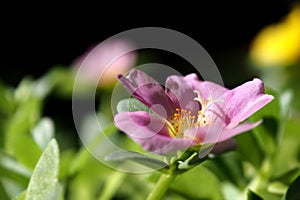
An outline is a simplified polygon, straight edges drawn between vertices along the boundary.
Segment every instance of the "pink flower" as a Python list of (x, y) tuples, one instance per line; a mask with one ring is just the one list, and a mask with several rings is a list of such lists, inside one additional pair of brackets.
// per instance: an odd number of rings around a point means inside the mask
[(89, 51), (76, 60), (74, 65), (77, 68), (81, 67), (82, 69), (80, 71), (82, 77), (94, 82), (99, 81), (99, 86), (103, 87), (107, 87), (113, 85), (116, 81), (116, 76), (120, 73), (124, 73), (134, 66), (136, 59), (136, 53), (132, 52), (125, 54), (123, 53), (129, 51), (134, 47), (130, 43), (123, 40), (112, 40), (106, 41), (101, 43), (90, 51)]
[(192, 147), (199, 147), (203, 145), (219, 143), (229, 139), (236, 135), (254, 128), (259, 125), (261, 121), (254, 123), (240, 123), (271, 101), (274, 97), (270, 95), (264, 94), (264, 86), (261, 80), (255, 79), (231, 90), (225, 88), (212, 82), (198, 80), (197, 74), (191, 74), (184, 77), (176, 76), (171, 76), (166, 79), (165, 89), (151, 77), (141, 71), (132, 69), (127, 77), (120, 75), (118, 77), (120, 81), (130, 94), (151, 109), (152, 112), (141, 111), (129, 112), (121, 112), (116, 115), (114, 119), (116, 126), (132, 138), (136, 142), (142, 146), (145, 150), (160, 154), (167, 154)]

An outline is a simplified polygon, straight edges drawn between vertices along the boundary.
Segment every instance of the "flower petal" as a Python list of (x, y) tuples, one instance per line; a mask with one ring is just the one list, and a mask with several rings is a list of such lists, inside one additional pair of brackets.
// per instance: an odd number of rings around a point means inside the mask
[(200, 81), (197, 76), (196, 74), (190, 74), (186, 76), (185, 75), (185, 80), (191, 85), (193, 89), (198, 91), (203, 99), (205, 100), (209, 98), (214, 99), (216, 99), (225, 98), (224, 94), (228, 91), (228, 89), (222, 86), (212, 82), (208, 81)]
[(193, 91), (193, 88), (186, 82), (185, 77), (175, 76), (170, 76), (166, 81), (166, 87), (167, 93), (172, 102), (179, 108), (181, 108), (194, 112), (193, 115), (197, 114), (197, 112), (199, 109), (199, 103), (193, 99), (196, 97)]
[(150, 83), (154, 83), (159, 84), (157, 81), (142, 71), (134, 69), (131, 69), (127, 77), (136, 87), (146, 84)]
[(274, 97), (273, 96), (264, 94), (264, 86), (262, 81), (258, 79), (254, 79), (253, 81), (246, 82), (246, 83), (227, 92), (226, 95), (225, 107), (226, 119), (226, 123), (228, 127), (233, 127), (235, 126), (247, 118), (261, 108), (271, 101)]
[(133, 138), (132, 138), (135, 142), (139, 144), (146, 150), (153, 153), (165, 155), (168, 154), (176, 153), (178, 151), (183, 151), (194, 145), (194, 141), (190, 140), (191, 139), (177, 138), (173, 138), (162, 135), (157, 134), (147, 139)]
[(188, 129), (184, 132), (184, 136), (188, 138), (193, 138), (201, 144), (213, 144), (217, 143), (222, 142), (231, 138), (238, 134), (248, 131), (254, 128), (259, 125), (262, 121), (259, 121), (255, 123), (245, 123), (238, 126), (232, 129), (225, 128), (222, 124), (217, 124), (200, 127), (196, 128), (192, 128)]
[(174, 152), (178, 150), (184, 150), (188, 148), (192, 145), (193, 141), (192, 140), (177, 138), (173, 138), (169, 136), (168, 131), (163, 122), (157, 118), (146, 112), (142, 111), (135, 112), (125, 112), (117, 114), (114, 119), (116, 126), (121, 130), (131, 137), (134, 141), (142, 146), (146, 150), (154, 153), (163, 154), (168, 154)]
[(211, 153), (215, 154), (219, 154), (227, 152), (228, 151), (232, 151), (230, 150), (236, 149), (237, 145), (235, 140), (231, 138), (222, 142), (220, 142), (214, 145), (214, 146), (211, 151)]
[(185, 138), (189, 138), (194, 140), (200, 144), (213, 144), (218, 143), (222, 133), (224, 129), (224, 127), (221, 123), (219, 124), (216, 123), (216, 124), (205, 126), (204, 126), (193, 128), (186, 129), (184, 132), (184, 136)]
[(220, 137), (218, 142), (221, 142), (233, 137), (239, 134), (250, 130), (256, 127), (263, 122), (262, 121), (261, 119), (260, 121), (253, 123), (244, 123), (235, 127), (236, 128), (230, 129), (225, 128), (222, 133)]
[(166, 128), (164, 123), (159, 119), (144, 111), (138, 111), (134, 112), (122, 112), (117, 114), (114, 118), (115, 125), (121, 130), (131, 137), (140, 138), (146, 138), (146, 139), (154, 135), (159, 134), (168, 135), (168, 131)]
[(141, 71), (137, 70), (131, 70), (127, 78), (121, 75), (118, 76), (119, 80), (132, 96), (133, 96), (150, 108), (155, 112), (161, 116), (165, 118), (166, 118), (173, 115), (175, 108), (173, 107), (169, 98), (166, 94), (164, 90), (159, 83), (158, 83), (153, 79)]

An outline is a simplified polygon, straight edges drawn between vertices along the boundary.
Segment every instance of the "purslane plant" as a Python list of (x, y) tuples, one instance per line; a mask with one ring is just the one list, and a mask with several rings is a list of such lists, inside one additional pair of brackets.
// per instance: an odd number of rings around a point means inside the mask
[[(195, 152), (184, 157), (182, 162), (186, 159), (191, 159), (191, 155), (199, 154), (200, 157), (199, 151), (205, 147), (206, 150), (219, 151), (214, 148), (215, 144), (228, 143), (230, 144), (234, 136), (252, 129), (259, 125), (261, 120), (254, 123), (242, 122), (270, 102), (274, 97), (264, 93), (264, 85), (262, 81), (256, 78), (237, 87), (230, 90), (212, 82), (199, 80), (196, 74), (190, 74), (186, 76), (169, 76), (166, 81), (164, 88), (156, 81), (145, 73), (139, 70), (134, 69), (129, 72), (128, 76), (119, 75), (118, 79), (132, 96), (150, 108), (151, 112), (142, 111), (126, 112), (121, 112), (116, 115), (114, 119), (116, 126), (146, 150), (153, 153), (165, 155), (170, 157), (178, 152)], [(162, 178), (149, 198), (152, 199), (161, 197), (174, 177), (172, 174), (167, 177)], [(169, 164), (175, 166), (173, 171), (176, 171), (177, 165), (173, 163)]]

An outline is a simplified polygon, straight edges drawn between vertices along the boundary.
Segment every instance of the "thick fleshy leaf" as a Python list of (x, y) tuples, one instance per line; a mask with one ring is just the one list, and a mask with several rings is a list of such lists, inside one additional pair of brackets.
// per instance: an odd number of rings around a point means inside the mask
[(26, 191), (25, 191), (21, 193), (13, 200), (25, 200), (26, 196)]
[(32, 134), (35, 141), (42, 149), (45, 149), (47, 145), (54, 136), (54, 126), (53, 121), (49, 118), (44, 118), (40, 120), (40, 121), (32, 131)]
[(138, 100), (134, 98), (129, 98), (127, 99), (123, 99), (118, 102), (117, 107), (117, 111), (118, 113), (122, 112), (126, 112), (143, 111), (150, 112), (150, 108), (145, 105)]
[(57, 179), (59, 167), (59, 151), (57, 143), (54, 139), (49, 142), (49, 143), (47, 147), (41, 156), (34, 170), (27, 189), (26, 196), (26, 200), (39, 199), (52, 199), (53, 195), (55, 195), (55, 191), (57, 187), (58, 180)]
[[(222, 196), (220, 189), (221, 184), (217, 177), (211, 171), (200, 165), (200, 166), (194, 168), (186, 172), (181, 176), (178, 176), (173, 182), (170, 187), (170, 191), (174, 191), (177, 193), (182, 194), (185, 198), (182, 199), (223, 199)], [(202, 188), (204, 189), (199, 189)]]
[(247, 182), (247, 181), (244, 177), (244, 168), (241, 161), (240, 157), (234, 152), (229, 152), (221, 156), (217, 156), (212, 159), (208, 159), (207, 161), (203, 163), (203, 165), (212, 171), (223, 183), (227, 182), (231, 182), (232, 183), (240, 188), (244, 188), (246, 186)]
[[(22, 165), (13, 158), (8, 156), (3, 153), (0, 152), (0, 178), (1, 176), (0, 185), (0, 196), (1, 198), (3, 195), (3, 200), (6, 193), (10, 195), (10, 200), (22, 191), (26, 189), (31, 173)], [(1, 187), (3, 187), (3, 191), (1, 191)]]
[[(238, 152), (244, 160), (246, 160), (254, 166), (257, 170), (261, 168), (261, 166), (263, 159), (263, 151), (257, 141), (254, 134), (239, 134), (235, 139), (237, 143), (238, 148), (237, 149)], [(248, 150), (251, 149), (251, 151)]]
[(236, 186), (229, 182), (226, 182), (222, 184), (221, 187), (224, 198), (222, 199), (226, 200), (241, 199), (243, 199), (243, 195), (239, 188), (236, 187)]
[(128, 160), (131, 160), (146, 166), (155, 169), (159, 169), (164, 168), (168, 165), (167, 164), (157, 159), (152, 158), (136, 152), (122, 151), (115, 151), (117, 152), (113, 152), (104, 158), (108, 161), (115, 161), (120, 162)]
[(258, 79), (254, 79), (253, 81), (250, 81), (227, 92), (225, 102), (225, 112), (227, 117), (226, 122), (229, 127), (234, 127), (241, 122), (271, 101), (274, 97), (273, 96), (264, 94), (264, 86), (262, 81)]

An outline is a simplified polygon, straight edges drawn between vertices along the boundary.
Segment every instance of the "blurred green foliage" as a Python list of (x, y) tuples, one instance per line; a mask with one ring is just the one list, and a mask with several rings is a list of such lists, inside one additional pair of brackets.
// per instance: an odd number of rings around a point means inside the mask
[[(158, 171), (149, 173), (133, 174), (117, 171), (104, 165), (91, 155), (87, 149), (80, 143), (69, 143), (70, 137), (76, 137), (79, 141), (75, 128), (71, 129), (74, 133), (70, 135), (64, 134), (71, 131), (59, 126), (56, 118), (43, 115), (47, 99), (51, 96), (67, 99), (71, 102), (72, 91), (75, 75), (74, 71), (61, 67), (55, 67), (37, 81), (26, 77), (16, 88), (12, 88), (2, 83), (0, 85), (0, 196), (2, 200), (13, 199), (60, 199), (70, 199), (74, 200), (91, 199), (103, 200), (108, 199), (144, 199), (151, 191), (160, 176)], [(253, 122), (263, 118), (263, 124), (252, 131), (235, 137), (238, 145), (236, 150), (222, 155), (218, 155), (210, 158), (202, 164), (178, 176), (171, 185), (164, 199), (222, 199), (226, 200), (239, 199), (285, 199), (290, 200), (299, 198), (300, 152), (300, 116), (298, 110), (292, 106), (296, 96), (289, 90), (279, 93), (267, 88), (266, 92), (276, 97), (272, 102), (250, 118)], [(142, 152), (141, 148), (129, 139), (117, 131), (110, 120), (111, 116), (106, 116), (98, 111), (98, 119), (107, 120), (106, 134), (115, 142), (132, 151)], [(118, 155), (117, 160), (130, 159), (150, 167), (162, 164), (153, 158), (148, 158), (137, 153), (128, 155), (122, 154)], [(96, 124), (87, 117), (82, 122), (83, 131), (94, 133)], [(95, 137), (91, 142), (92, 147), (100, 144), (103, 137)], [(82, 92), (90, 86), (82, 84)], [(128, 109), (119, 104), (118, 110)]]

